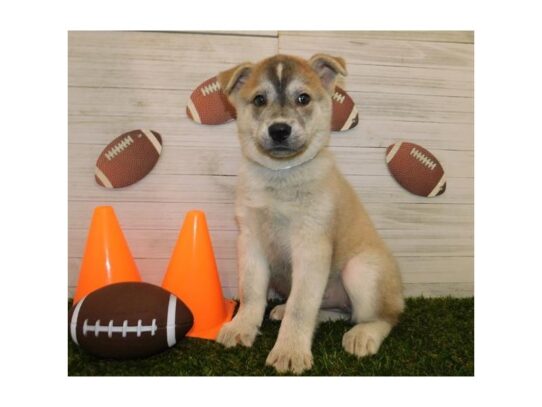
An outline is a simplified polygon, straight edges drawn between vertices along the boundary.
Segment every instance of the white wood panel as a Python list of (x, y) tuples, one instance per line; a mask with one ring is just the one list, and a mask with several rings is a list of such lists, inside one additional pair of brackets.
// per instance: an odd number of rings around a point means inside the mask
[[(127, 116), (150, 121), (167, 117), (174, 117), (180, 120), (188, 120), (185, 110), (187, 101), (191, 91), (187, 90), (153, 89), (140, 89), (69, 87), (69, 114), (80, 116)], [(364, 92), (349, 92), (360, 112), (360, 119), (365, 120), (409, 121), (422, 122), (454, 123), (458, 124), (473, 123), (473, 99), (468, 98), (426, 95), (395, 94)], [(214, 126), (207, 126), (210, 132), (221, 128)]]
[[(122, 229), (150, 229), (165, 230), (169, 229), (178, 230), (187, 211), (194, 209), (199, 209), (205, 212), (208, 224), (216, 231), (227, 230), (237, 230), (237, 225), (234, 218), (234, 202), (226, 202), (222, 203), (214, 202), (189, 203), (185, 202), (141, 202), (128, 201), (124, 202), (112, 202)], [(471, 204), (447, 204), (429, 203), (423, 204), (397, 203), (385, 205), (378, 203), (366, 203), (365, 207), (378, 229), (427, 229), (444, 228), (451, 226), (472, 232), (472, 226), (473, 208)], [(70, 201), (68, 209), (69, 227), (73, 229), (85, 229), (89, 226), (94, 208), (98, 205), (96, 201)]]
[(139, 88), (135, 89), (113, 88), (68, 87), (69, 106), (68, 111), (69, 115), (92, 116), (92, 115), (116, 117), (121, 116), (137, 117), (138, 119), (155, 120), (167, 117), (179, 120), (188, 120), (185, 110), (187, 101), (191, 91), (174, 89), (151, 89)]
[[(113, 139), (119, 135), (130, 130), (140, 128), (148, 128), (156, 130), (163, 135), (165, 146), (196, 146), (208, 148), (214, 148), (224, 146), (238, 147), (235, 122), (217, 126), (206, 126), (197, 124), (189, 120), (179, 120), (179, 117), (147, 117), (79, 115), (70, 117), (68, 126), (71, 143), (96, 144), (104, 147)], [(330, 145), (348, 147), (386, 147), (399, 140), (408, 140), (422, 145), (431, 150), (435, 149), (462, 150), (473, 150), (473, 125), (466, 123), (445, 123), (429, 122), (373, 120), (362, 114), (358, 126), (351, 130), (344, 132), (332, 133)]]
[[(165, 258), (153, 259), (155, 258), (134, 258), (143, 281), (159, 285), (161, 284), (168, 266), (169, 259)], [(216, 259), (222, 286), (237, 287), (237, 259)], [(68, 260), (69, 278), (68, 283), (69, 287), (76, 287), (81, 261), (81, 257), (70, 257)]]
[(242, 36), (261, 37), (259, 36), (270, 37), (278, 37), (278, 31), (266, 30), (244, 30), (224, 31), (216, 30), (208, 31), (188, 31), (188, 33), (200, 34), (207, 35), (223, 35)]
[(153, 89), (178, 89), (191, 90), (204, 80), (245, 60), (258, 59), (277, 53), (277, 38), (222, 35), (208, 35), (149, 32), (85, 32), (71, 31), (68, 36), (69, 53), (68, 82), (70, 86), (78, 86)]
[[(188, 175), (192, 174), (211, 175), (237, 175), (241, 156), (240, 148), (236, 146), (224, 146), (198, 147), (174, 145), (169, 146), (164, 142), (164, 147), (160, 160), (164, 162), (153, 170), (153, 174), (181, 174)], [(385, 161), (386, 147), (371, 147), (352, 147), (332, 146), (331, 150), (335, 155), (338, 166), (344, 174), (351, 175), (361, 174), (368, 175), (385, 175), (387, 170)], [(474, 172), (474, 152), (433, 149), (431, 151), (443, 166), (448, 177), (453, 178), (473, 178)], [(83, 148), (77, 145), (70, 144), (68, 151), (69, 172), (73, 174), (78, 173), (88, 176), (90, 170), (93, 166), (104, 147), (103, 145), (88, 145)], [(182, 160), (174, 159), (183, 156)]]
[[(153, 172), (136, 184), (117, 190), (113, 192), (96, 184), (92, 175), (70, 174), (68, 178), (70, 200), (93, 200), (99, 202), (135, 201), (148, 202), (233, 202), (236, 182), (236, 176), (226, 176), (163, 174), (159, 175)], [(397, 184), (395, 180), (386, 173), (381, 176), (347, 175), (348, 179), (356, 191), (366, 203), (376, 202), (383, 203), (439, 203), (472, 203), (474, 194), (472, 179), (466, 178), (453, 178), (447, 179), (447, 189), (444, 194), (430, 199), (410, 194)], [(161, 165), (159, 160), (157, 167)]]
[(358, 40), (379, 39), (398, 41), (406, 40), (410, 41), (437, 42), (474, 43), (474, 31), (385, 31), (381, 31), (280, 31), (281, 39), (288, 35), (290, 36), (305, 37), (324, 36), (329, 39), (354, 38)]
[(473, 124), (473, 99), (469, 98), (426, 95), (395, 94), (362, 92), (349, 92), (361, 113), (359, 118), (366, 118), (370, 120), (405, 121), (425, 121), (442, 123)]
[[(441, 284), (450, 283), (469, 283), (473, 278), (469, 269), (473, 264), (473, 257), (448, 257), (397, 257), (404, 284), (426, 283), (428, 281)], [(143, 281), (159, 285), (163, 279), (170, 259), (134, 258)], [(237, 259), (217, 259), (217, 265), (221, 278), (222, 285), (237, 286)], [(81, 262), (81, 257), (70, 257), (68, 260), (69, 276), (68, 286), (76, 286)], [(459, 271), (454, 274), (450, 271)]]
[[(381, 229), (380, 233), (396, 256), (405, 256), (403, 257), (435, 256), (439, 257), (450, 256), (468, 257), (473, 255), (473, 234), (461, 227), (450, 226), (443, 228), (436, 228), (426, 227), (418, 229)], [(140, 229), (126, 229), (124, 233), (134, 256), (145, 258), (169, 258), (171, 254), (179, 232), (176, 230)], [(216, 259), (234, 259), (236, 255), (236, 243), (237, 231), (224, 230), (220, 231), (210, 230)], [(77, 257), (82, 255), (87, 235), (86, 229), (68, 229), (68, 257)]]
[[(181, 225), (187, 212), (192, 209), (204, 210), (208, 225), (217, 231), (226, 230), (238, 230), (234, 217), (234, 206), (233, 202), (220, 203), (216, 202), (195, 203), (179, 202), (151, 202), (127, 201), (112, 203), (118, 220), (123, 230), (132, 229), (180, 230)], [(69, 225), (70, 229), (87, 229), (90, 224), (96, 201), (70, 201), (68, 209), (68, 216), (71, 221)]]
[[(448, 295), (452, 293), (457, 296), (460, 291), (461, 296), (472, 295), (473, 288), (472, 275), (469, 268), (472, 267), (473, 257), (398, 257), (405, 288), (407, 295), (420, 295), (429, 296)], [(158, 285), (162, 283), (168, 265), (169, 259), (155, 259), (135, 258), (136, 263), (143, 281)], [(217, 259), (217, 264), (225, 296), (238, 298), (237, 283), (237, 263), (235, 259)], [(69, 295), (73, 296), (77, 282), (81, 258), (69, 258), (68, 262), (69, 278), (68, 285)]]
[[(81, 33), (73, 32), (69, 34), (70, 53), (69, 86), (114, 87), (156, 89), (178, 89), (191, 90), (204, 80), (245, 60), (256, 61), (275, 53), (277, 49), (276, 40), (270, 39), (266, 41), (259, 38), (244, 38), (221, 36), (217, 38), (211, 36), (205, 41), (221, 45), (221, 49), (231, 55), (240, 45), (246, 54), (242, 55), (235, 61), (229, 60), (212, 49), (204, 46), (197, 59), (192, 52), (193, 35), (179, 36), (161, 33), (138, 33), (134, 36), (129, 33), (122, 33), (125, 37), (121, 43), (113, 42), (110, 47), (104, 48), (81, 40)], [(472, 97), (473, 87), (473, 79), (472, 72), (466, 71), (450, 70), (444, 75), (442, 69), (420, 68), (416, 69), (408, 66), (382, 66), (376, 73), (373, 66), (352, 63), (349, 67), (349, 75), (346, 82), (348, 91), (373, 91), (387, 93), (439, 94), (449, 96), (465, 96)], [(139, 41), (137, 37), (153, 35), (153, 41)], [(175, 59), (183, 63), (174, 63)], [(156, 43), (162, 44), (157, 48)]]
[(407, 66), (379, 66), (376, 71), (374, 65), (352, 64), (347, 62), (348, 76), (343, 80), (342, 85), (348, 92), (361, 91), (380, 93), (420, 95), (421, 96), (434, 95), (473, 98), (474, 81), (473, 72), (453, 69), (447, 70), (440, 68), (419, 68)]
[[(460, 283), (471, 283), (471, 276), (467, 269), (473, 264), (473, 257), (398, 257), (404, 284), (426, 283), (428, 281), (441, 284)], [(160, 259), (134, 258), (143, 281), (158, 285), (162, 283), (170, 259)], [(217, 264), (222, 286), (237, 287), (237, 259), (217, 259)], [(76, 287), (81, 262), (81, 258), (69, 258), (68, 264), (70, 278), (68, 282), (70, 287)], [(456, 276), (449, 272), (453, 270), (461, 270)]]
[(188, 119), (179, 119), (180, 114), (167, 117), (106, 116), (102, 115), (73, 115), (69, 117), (69, 124), (70, 144), (96, 144), (104, 147), (116, 137), (125, 132), (139, 128), (148, 128), (158, 131), (162, 136), (165, 148), (170, 145), (181, 146), (198, 146), (205, 147), (228, 146), (238, 146), (235, 121), (223, 125), (213, 126), (200, 125)]
[(405, 121), (390, 121), (366, 118), (362, 115), (357, 127), (347, 132), (341, 133), (334, 133), (331, 139), (331, 145), (338, 146), (363, 146), (386, 147), (400, 140), (410, 141), (422, 145), (430, 150), (437, 149), (462, 150), (473, 150), (474, 129), (472, 124), (464, 123), (448, 123)]
[[(245, 60), (257, 60), (278, 52), (309, 56), (316, 52), (327, 52), (346, 57), (350, 74), (343, 84), (357, 104), (360, 115), (359, 125), (349, 132), (332, 134), (331, 145), (339, 164), (363, 200), (377, 227), (398, 258), (404, 279), (406, 295), (445, 295), (464, 296), (473, 294), (473, 160), (473, 32), (282, 32), (277, 39), (260, 33), (228, 33), (70, 32), (69, 37), (69, 129), (68, 162), (69, 230), (68, 293), (73, 294), (90, 217), (95, 206), (113, 204), (145, 282), (160, 283), (185, 213), (194, 208), (206, 210), (225, 296), (237, 296), (235, 239), (237, 232), (233, 214), (234, 190), (239, 154), (235, 122), (219, 126), (200, 126), (185, 117), (186, 100), (196, 85), (220, 71)], [(121, 190), (109, 191), (96, 185), (93, 178), (95, 161), (102, 148), (119, 134), (137, 128), (150, 128), (162, 133), (165, 151), (152, 173), (137, 184)], [(402, 190), (389, 175), (382, 156), (387, 145), (400, 140), (414, 141), (431, 150), (445, 166), (449, 177), (447, 193), (434, 199), (416, 197)]]
[(314, 32), (313, 34), (301, 35), (294, 33), (284, 33), (279, 36), (279, 52), (308, 58), (314, 54), (322, 52), (343, 57), (350, 66), (357, 64), (405, 66), (417, 68), (436, 68), (472, 71), (474, 62), (474, 44), (395, 40), (364, 37), (363, 33), (353, 32), (347, 32), (339, 36), (330, 36), (325, 32)]

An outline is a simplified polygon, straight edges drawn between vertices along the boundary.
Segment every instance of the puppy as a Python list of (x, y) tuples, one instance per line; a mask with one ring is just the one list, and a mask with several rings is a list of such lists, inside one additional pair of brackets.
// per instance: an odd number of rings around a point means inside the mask
[(266, 361), (279, 372), (289, 371), (298, 374), (313, 366), (311, 348), (313, 335), (318, 321), (340, 317), (347, 314), (356, 325), (343, 336), (342, 345), (346, 351), (359, 357), (375, 354), (404, 309), (401, 278), (395, 261), (376, 231), (352, 187), (338, 170), (331, 154), (326, 147), (330, 137), (332, 97), (338, 75), (346, 75), (345, 61), (341, 58), (318, 54), (307, 61), (293, 56), (277, 55), (255, 64), (245, 63), (218, 75), (219, 83), (236, 109), (238, 132), (243, 157), (238, 183), (236, 203), (236, 215), (240, 230), (238, 245), (240, 307), (234, 319), (222, 327), (217, 340), (228, 348), (237, 345), (252, 346), (261, 326), (270, 287), (288, 301), (272, 310), (270, 318), (282, 320), (277, 340)]

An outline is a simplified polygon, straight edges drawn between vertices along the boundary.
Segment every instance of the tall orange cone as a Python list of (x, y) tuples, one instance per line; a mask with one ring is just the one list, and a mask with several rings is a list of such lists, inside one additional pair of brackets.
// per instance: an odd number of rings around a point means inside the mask
[(200, 211), (189, 211), (186, 216), (161, 287), (177, 295), (192, 311), (194, 318), (193, 328), (188, 332), (187, 336), (215, 340), (222, 325), (231, 320), (236, 303), (232, 300), (225, 300), (223, 295), (209, 233), (204, 212)]
[(86, 245), (81, 265), (78, 283), (73, 300), (74, 304), (91, 292), (106, 285), (121, 282), (142, 281), (137, 268), (112, 207), (107, 205), (95, 208), (87, 239)]

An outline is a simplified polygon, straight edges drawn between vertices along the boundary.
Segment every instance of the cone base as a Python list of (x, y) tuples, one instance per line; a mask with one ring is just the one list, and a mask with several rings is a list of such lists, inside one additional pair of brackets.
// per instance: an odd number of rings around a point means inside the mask
[(192, 328), (186, 335), (188, 337), (206, 339), (212, 340), (216, 340), (219, 332), (224, 323), (231, 321), (237, 304), (236, 300), (225, 299), (226, 316), (223, 322), (213, 327), (205, 329), (196, 329)]

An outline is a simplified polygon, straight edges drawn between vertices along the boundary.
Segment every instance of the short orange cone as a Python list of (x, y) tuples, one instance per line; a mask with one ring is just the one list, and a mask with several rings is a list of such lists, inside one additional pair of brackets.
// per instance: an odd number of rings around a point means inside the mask
[(186, 216), (162, 284), (163, 288), (171, 292), (181, 299), (192, 311), (194, 318), (193, 328), (188, 332), (187, 336), (215, 340), (222, 325), (231, 320), (236, 305), (235, 301), (224, 299), (213, 250), (204, 212), (200, 211), (189, 211)]
[(78, 283), (73, 300), (74, 304), (91, 292), (106, 285), (121, 282), (142, 281), (137, 268), (112, 207), (108, 206), (95, 207), (87, 239), (86, 245), (81, 265)]

